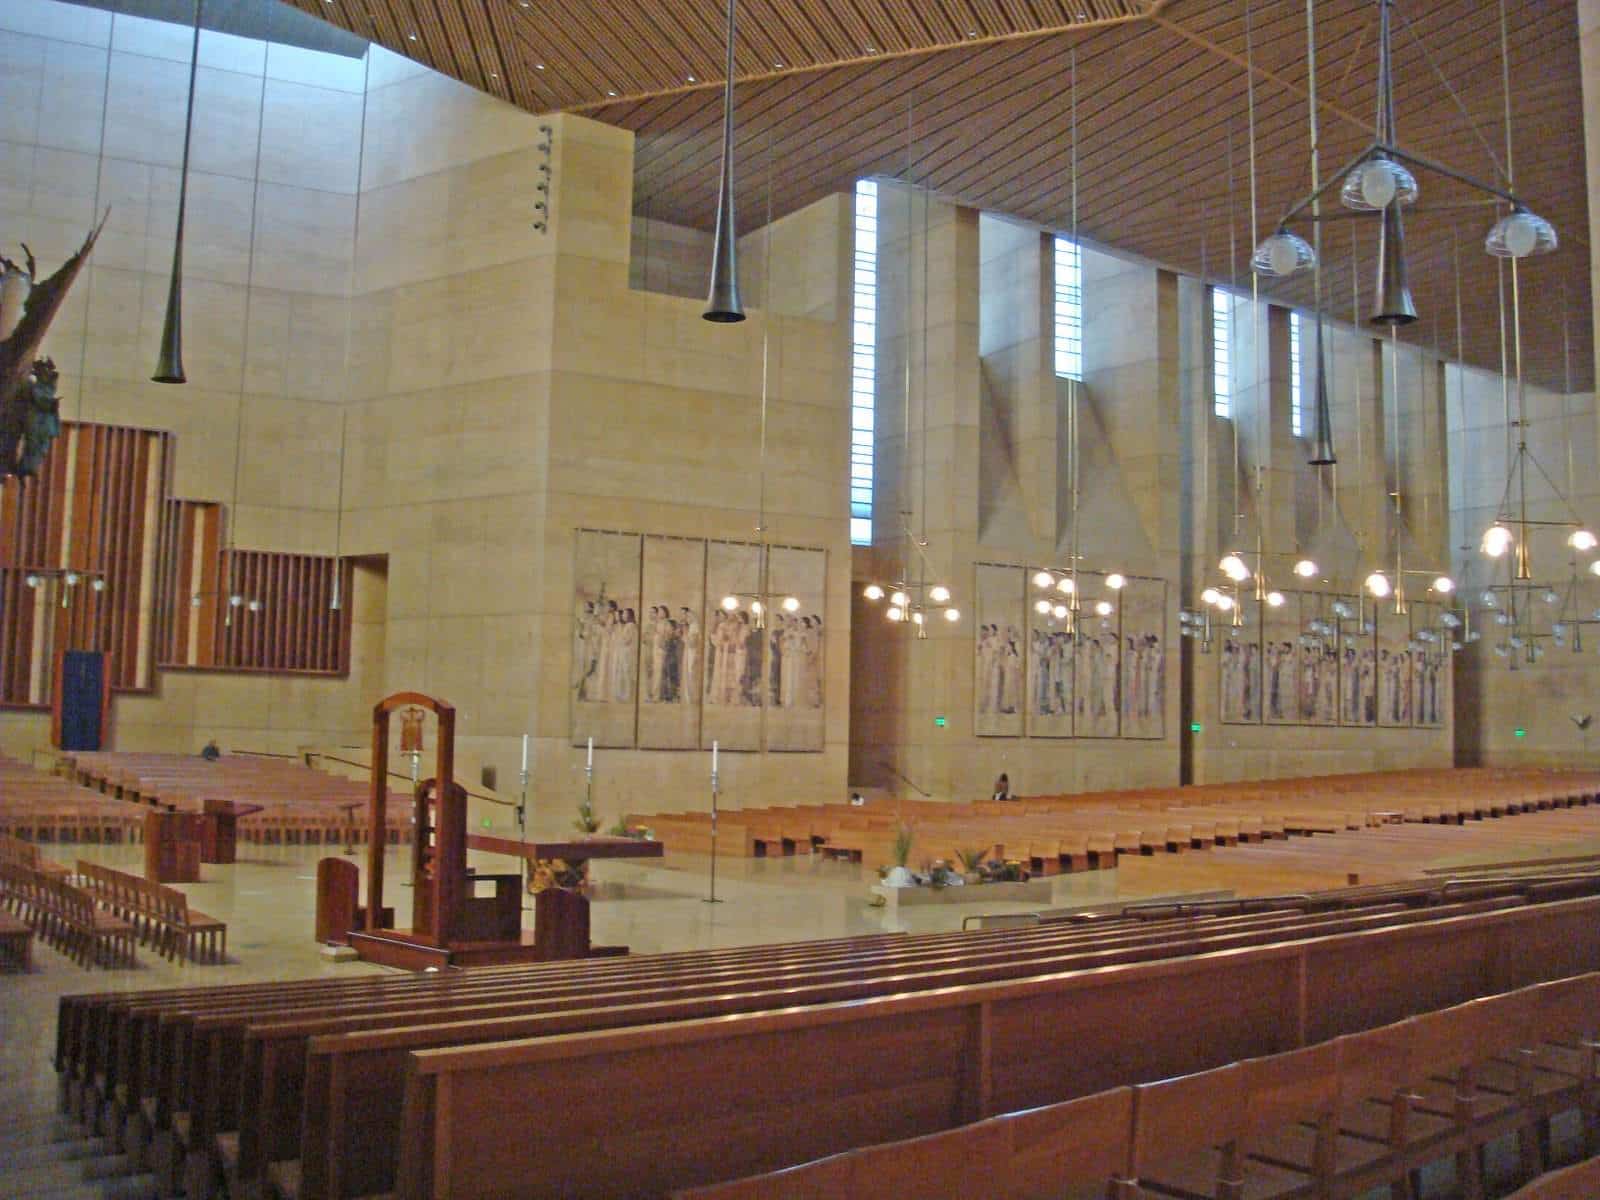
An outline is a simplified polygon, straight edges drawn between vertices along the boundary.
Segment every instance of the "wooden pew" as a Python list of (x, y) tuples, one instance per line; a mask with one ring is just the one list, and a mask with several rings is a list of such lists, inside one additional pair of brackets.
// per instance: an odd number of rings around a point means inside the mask
[(0, 863), (0, 895), (9, 909), (24, 920), (40, 937), (58, 947), (81, 966), (134, 965), (134, 929), (127, 921), (97, 909), (92, 895), (60, 878), (13, 864)]
[(79, 859), (77, 873), (102, 909), (132, 924), (139, 942), (153, 947), (167, 959), (221, 963), (226, 961), (226, 923), (190, 908), (186, 896), (177, 889)]
[[(1600, 1027), (1600, 975), (1591, 974), (1489, 997), (1314, 1046), (1219, 1066), (1201, 1073), (1099, 1092), (1086, 1098), (977, 1121), (941, 1133), (853, 1150), (771, 1173), (674, 1191), (674, 1200), (710, 1200), (823, 1195), (840, 1200), (862, 1200), (919, 1186), (956, 1196), (999, 1196), (1014, 1200), (1181, 1195), (1218, 1200), (1315, 1195), (1330, 1200), (1346, 1200), (1387, 1184), (1403, 1188), (1414, 1170), (1441, 1158), (1476, 1159), (1475, 1148), (1502, 1132), (1527, 1131), (1541, 1116), (1526, 1090), (1506, 1098), (1461, 1074), (1459, 1063), (1493, 1074), (1506, 1051), (1520, 1064), (1560, 1051), (1569, 1031), (1566, 1023), (1543, 1024), (1544, 994), (1553, 989), (1585, 996), (1590, 1031)], [(1448, 1070), (1456, 1087), (1450, 1119), (1407, 1130), (1411, 1087)], [(1547, 1164), (1536, 1156), (1523, 1162), (1523, 1177), (1539, 1176), (1517, 1196), (1587, 1198), (1586, 1188), (1595, 1159), (1552, 1175), (1538, 1175)], [(1550, 1111), (1584, 1111), (1583, 1095), (1596, 1087), (1592, 1073), (1551, 1073), (1546, 1090)], [(1378, 1117), (1382, 1135), (1364, 1143), (1343, 1130), (1346, 1122), (1370, 1129), (1369, 1113)], [(1375, 1048), (1403, 1065), (1377, 1079), (1368, 1068)], [(1475, 1200), (1483, 1193), (1468, 1168), (1457, 1178), (1463, 1195)], [(1512, 1016), (1488, 1041), (1473, 1042), (1489, 1022)]]
[[(936, 1132), (961, 1121), (1293, 1047), (1527, 981), (1600, 961), (1600, 930), (1591, 929), (1600, 901), (1577, 901), (1188, 959), (762, 1014), (414, 1052), (407, 1082), (398, 1191), (401, 1196), (655, 1194), (708, 1180), (708, 1173), (766, 1170), (879, 1139), (883, 1128), (910, 1128), (899, 1137)], [(642, 1072), (659, 1079), (702, 1078), (704, 1086), (669, 1090), (638, 1087)], [(587, 1082), (552, 1109), (547, 1098), (578, 1074)]]

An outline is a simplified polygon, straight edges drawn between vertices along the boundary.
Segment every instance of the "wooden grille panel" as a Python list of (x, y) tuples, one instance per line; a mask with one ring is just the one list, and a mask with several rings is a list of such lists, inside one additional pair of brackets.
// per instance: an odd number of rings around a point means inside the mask
[[(164, 432), (66, 421), (36, 480), (7, 479), (0, 495), (0, 705), (42, 708), (50, 704), (56, 655), (61, 650), (99, 650), (109, 654), (112, 687), (119, 691), (148, 691), (154, 685), (150, 648), (155, 621), (153, 580), (160, 552), (159, 505), (169, 485), (171, 437)], [(67, 586), (65, 571), (81, 573), (77, 587)], [(39, 587), (28, 587), (29, 574), (39, 575)], [(91, 586), (97, 577), (105, 582), (102, 592)]]
[[(190, 668), (312, 674), (345, 674), (349, 664), (351, 562), (326, 556), (226, 548), (223, 506), (212, 502), (173, 499), (167, 502), (164, 517), (167, 543), (172, 549), (164, 568), (162, 588), (164, 622), (160, 664), (165, 670)], [(336, 579), (342, 606), (332, 608)], [(235, 594), (246, 601), (237, 607), (229, 602)], [(259, 610), (251, 611), (249, 601), (258, 602)]]

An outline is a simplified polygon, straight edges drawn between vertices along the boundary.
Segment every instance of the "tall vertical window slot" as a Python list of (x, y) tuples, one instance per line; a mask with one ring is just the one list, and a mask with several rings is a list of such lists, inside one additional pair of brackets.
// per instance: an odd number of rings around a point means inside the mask
[(1213, 401), (1215, 415), (1226, 418), (1231, 417), (1232, 384), (1231, 369), (1232, 296), (1219, 287), (1210, 289), (1212, 305), (1213, 378)]
[(1304, 425), (1302, 369), (1302, 320), (1299, 311), (1291, 311), (1289, 315), (1289, 366), (1291, 409), (1291, 429), (1294, 436), (1304, 437)]
[(1078, 380), (1083, 378), (1081, 255), (1080, 247), (1069, 239), (1057, 237), (1054, 242), (1054, 326), (1055, 370), (1056, 376)]
[(862, 180), (856, 184), (854, 211), (854, 240), (851, 409), (850, 530), (852, 544), (869, 545), (872, 541), (876, 333), (877, 325), (877, 271), (878, 187), (874, 181)]

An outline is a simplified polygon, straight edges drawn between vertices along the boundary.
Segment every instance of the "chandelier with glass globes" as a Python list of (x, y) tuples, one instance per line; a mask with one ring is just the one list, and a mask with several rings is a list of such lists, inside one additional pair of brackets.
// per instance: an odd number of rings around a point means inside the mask
[[(1077, 632), (1086, 601), (1077, 568), (1055, 568), (1036, 569), (1030, 580), (1038, 594), (1031, 605), (1036, 614), (1050, 622), (1060, 622), (1067, 632)], [(1108, 595), (1103, 595), (1088, 605), (1089, 612), (1103, 621), (1109, 620), (1117, 610), (1111, 597), (1126, 586), (1127, 578), (1116, 570), (1105, 574), (1085, 571), (1081, 575), (1099, 578)]]
[(947, 585), (902, 579), (886, 585), (871, 582), (863, 588), (863, 597), (876, 604), (887, 599), (885, 616), (890, 622), (908, 624), (913, 627), (919, 640), (927, 638), (927, 624), (932, 617), (939, 616), (951, 624), (960, 621), (961, 612), (951, 603), (952, 593)]
[[(929, 623), (938, 616), (952, 625), (960, 620), (961, 612), (952, 602), (952, 591), (947, 584), (928, 580), (931, 573), (927, 557), (927, 539), (913, 534), (909, 512), (902, 512), (904, 541), (915, 554), (907, 553), (897, 580), (886, 584), (870, 581), (863, 589), (862, 596), (873, 605), (888, 601), (883, 614), (892, 624), (912, 627), (918, 640), (927, 640)], [(917, 578), (912, 579), (909, 564), (914, 560), (917, 565)]]
[(1487, 183), (1399, 146), (1396, 124), (1390, 26), (1395, 0), (1376, 0), (1380, 11), (1377, 75), (1376, 138), (1328, 181), (1295, 204), (1282, 216), (1274, 233), (1257, 245), (1251, 264), (1261, 275), (1285, 277), (1316, 267), (1317, 256), (1312, 244), (1289, 228), (1296, 219), (1321, 220), (1314, 207), (1327, 192), (1338, 186), (1341, 204), (1350, 211), (1380, 218), (1379, 261), (1373, 324), (1407, 325), (1418, 319), (1407, 282), (1401, 210), (1414, 205), (1421, 193), (1414, 170), (1432, 173), (1466, 185), (1488, 195), (1503, 206), (1503, 211), (1485, 236), (1484, 250), (1494, 257), (1518, 259), (1551, 253), (1559, 247), (1557, 233), (1549, 221), (1530, 210), (1509, 184), (1505, 188)]

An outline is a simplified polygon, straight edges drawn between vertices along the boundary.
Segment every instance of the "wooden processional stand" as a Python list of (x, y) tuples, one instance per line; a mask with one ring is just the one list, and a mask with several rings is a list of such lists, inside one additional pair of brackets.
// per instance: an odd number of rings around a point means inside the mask
[[(374, 708), (369, 822), (367, 899), (362, 928), (348, 939), (362, 959), (413, 969), (435, 966), (514, 962), (535, 959), (535, 947), (522, 943), (520, 875), (480, 875), (468, 871), (467, 796), (454, 782), (455, 708), (448, 703), (419, 693), (402, 692), (380, 701)], [(384, 858), (386, 846), (390, 723), (395, 712), (414, 707), (433, 713), (438, 721), (434, 774), (416, 785), (414, 796), (415, 825), (412, 861), (413, 929), (383, 929)], [(492, 885), (492, 895), (477, 896), (479, 886)]]
[[(661, 857), (661, 843), (614, 837), (594, 837), (566, 842), (528, 842), (468, 833), (466, 791), (453, 783), (455, 711), (450, 704), (419, 693), (402, 692), (382, 700), (374, 707), (369, 823), (367, 900), (359, 928), (349, 932), (348, 943), (362, 959), (414, 970), (432, 967), (481, 965), (627, 953), (627, 947), (598, 947), (589, 942), (589, 900), (577, 892), (551, 888), (535, 898), (536, 937), (525, 941), (521, 926), (522, 874), (481, 874), (467, 869), (467, 849), (519, 857), (530, 861)], [(414, 792), (413, 929), (388, 929), (393, 919), (382, 907), (387, 827), (389, 733), (392, 714), (413, 707), (435, 713), (438, 725), (434, 775), (417, 783)], [(337, 922), (319, 920), (319, 936), (326, 936)], [(353, 888), (343, 896), (342, 913), (353, 907)]]

